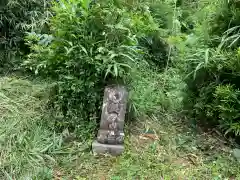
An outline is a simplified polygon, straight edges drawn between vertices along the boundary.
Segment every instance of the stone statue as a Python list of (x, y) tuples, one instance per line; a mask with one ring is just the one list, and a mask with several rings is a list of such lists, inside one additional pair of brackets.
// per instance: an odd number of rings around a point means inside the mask
[(114, 86), (109, 86), (105, 88), (104, 95), (102, 111), (100, 126), (100, 129), (98, 133), (97, 139), (98, 140), (93, 142), (92, 146), (95, 153), (108, 153), (114, 155), (118, 155), (122, 153), (124, 149), (123, 145), (124, 141), (124, 123), (127, 105), (128, 95), (125, 86), (116, 85)]

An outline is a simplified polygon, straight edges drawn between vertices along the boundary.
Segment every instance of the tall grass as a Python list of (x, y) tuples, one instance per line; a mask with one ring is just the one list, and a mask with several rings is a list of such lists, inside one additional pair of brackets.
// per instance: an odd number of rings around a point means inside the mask
[[(51, 177), (51, 165), (56, 164), (50, 154), (61, 147), (61, 137), (53, 133), (46, 125), (46, 121), (44, 121), (48, 114), (45, 104), (48, 96), (46, 92), (44, 84), (33, 84), (26, 80), (19, 79), (12, 77), (1, 77), (0, 80), (0, 154), (0, 179), (33, 179), (31, 178), (42, 179)], [(50, 167), (45, 167), (47, 162)]]
[(181, 111), (182, 105), (183, 95), (183, 89), (185, 88), (185, 84), (182, 79), (177, 73), (175, 68), (169, 68), (166, 72), (162, 73), (158, 69), (153, 69), (147, 64), (141, 63), (133, 69), (133, 79), (131, 83), (131, 89), (130, 96), (137, 113), (140, 116), (145, 115), (149, 115), (163, 113), (176, 113), (177, 111)]

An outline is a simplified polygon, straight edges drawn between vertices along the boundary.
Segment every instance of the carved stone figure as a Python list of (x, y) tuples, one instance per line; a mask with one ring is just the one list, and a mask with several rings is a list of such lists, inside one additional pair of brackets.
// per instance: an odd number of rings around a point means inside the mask
[(105, 88), (104, 95), (102, 111), (100, 126), (100, 129), (98, 133), (97, 140), (98, 141), (93, 142), (93, 151), (97, 153), (109, 153), (113, 155), (118, 155), (122, 153), (123, 152), (124, 134), (123, 127), (124, 129), (124, 122), (126, 111), (127, 104), (128, 94), (124, 86), (121, 86), (117, 85), (115, 86), (109, 86)]

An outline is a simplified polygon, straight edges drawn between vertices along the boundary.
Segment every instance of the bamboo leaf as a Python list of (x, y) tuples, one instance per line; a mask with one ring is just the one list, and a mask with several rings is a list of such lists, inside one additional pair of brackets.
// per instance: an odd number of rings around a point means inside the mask
[(121, 53), (118, 55), (125, 57), (133, 62), (135, 62), (135, 60), (133, 58), (126, 54), (122, 53)]

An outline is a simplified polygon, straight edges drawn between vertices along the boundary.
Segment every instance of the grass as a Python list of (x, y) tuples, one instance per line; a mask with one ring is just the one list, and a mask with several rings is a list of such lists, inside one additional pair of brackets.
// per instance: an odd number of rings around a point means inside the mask
[(37, 176), (43, 171), (47, 171), (49, 170), (45, 164), (51, 164), (55, 162), (49, 154), (57, 147), (56, 142), (59, 141), (59, 137), (55, 136), (44, 124), (44, 120), (46, 113), (45, 104), (47, 100), (47, 95), (45, 89), (45, 84), (35, 84), (29, 81), (22, 79), (18, 79), (14, 77), (2, 77), (0, 80), (0, 121), (1, 125), (0, 130), (0, 179), (25, 179)]
[[(78, 180), (89, 179), (109, 180), (154, 179), (240, 179), (240, 167), (238, 163), (232, 155), (232, 148), (229, 144), (229, 142), (214, 131), (206, 133), (188, 127), (182, 124), (187, 124), (184, 120), (180, 120), (178, 115), (164, 113), (149, 117), (143, 117), (135, 122), (130, 123), (125, 127), (126, 132), (125, 151), (123, 155), (118, 157), (113, 157), (105, 155), (99, 156), (91, 154), (91, 139), (87, 142), (83, 143), (76, 140), (68, 138), (68, 134), (65, 130), (62, 134), (58, 134), (53, 131), (53, 121), (46, 107), (48, 96), (47, 87), (49, 86), (44, 82), (33, 82), (23, 78), (13, 77), (0, 77), (0, 124), (0, 179), (6, 180), (15, 179), (53, 179), (57, 180), (72, 179)], [(154, 134), (153, 138), (140, 136), (147, 130), (151, 130)]]

